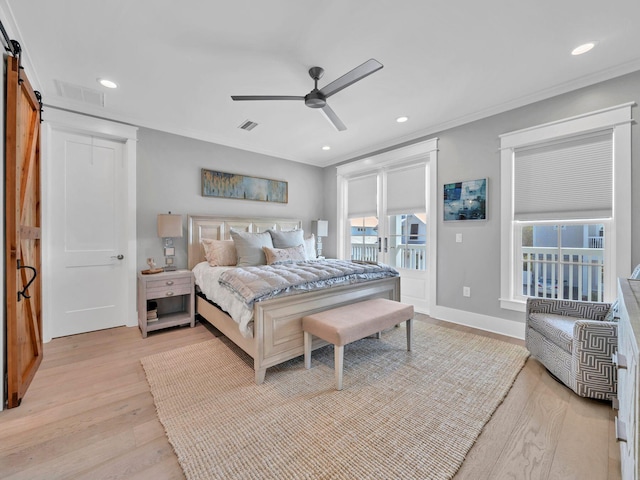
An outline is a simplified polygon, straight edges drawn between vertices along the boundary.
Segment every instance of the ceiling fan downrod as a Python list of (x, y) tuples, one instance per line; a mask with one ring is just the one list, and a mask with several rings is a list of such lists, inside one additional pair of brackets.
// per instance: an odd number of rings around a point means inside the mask
[(309, 69), (309, 74), (314, 81), (314, 89), (310, 93), (305, 96), (305, 105), (311, 108), (323, 108), (326, 104), (326, 98), (318, 89), (318, 83), (319, 79), (323, 76), (324, 69), (316, 66)]

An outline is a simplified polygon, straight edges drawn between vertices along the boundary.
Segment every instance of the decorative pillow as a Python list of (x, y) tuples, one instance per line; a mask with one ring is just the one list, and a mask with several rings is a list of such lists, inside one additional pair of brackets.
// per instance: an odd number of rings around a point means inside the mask
[(317, 255), (315, 241), (315, 235), (311, 234), (308, 238), (304, 239), (304, 244), (306, 255), (307, 260), (317, 260)]
[(236, 265), (237, 259), (237, 255), (233, 240), (217, 240), (202, 238), (201, 242), (203, 245), (207, 262), (212, 266), (232, 266)]
[(297, 246), (285, 248), (282, 249), (278, 248), (263, 247), (266, 259), (268, 265), (276, 264), (300, 262), (306, 260), (305, 246), (301, 244)]
[(268, 232), (258, 233), (250, 233), (231, 229), (230, 234), (233, 240), (237, 254), (237, 266), (245, 266), (266, 265), (266, 257), (261, 247), (265, 247), (273, 248), (273, 244), (271, 236)]
[(304, 243), (304, 230), (278, 231), (270, 229), (268, 231), (271, 236), (273, 243), (273, 247), (283, 249), (281, 248), (295, 247)]

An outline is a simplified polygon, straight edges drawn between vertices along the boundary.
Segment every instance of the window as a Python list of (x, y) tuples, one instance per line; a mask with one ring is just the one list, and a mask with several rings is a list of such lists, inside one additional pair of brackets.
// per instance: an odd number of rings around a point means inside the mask
[(366, 217), (350, 218), (349, 221), (351, 228), (351, 248), (350, 259), (364, 261), (377, 262), (378, 258), (378, 218), (374, 216), (372, 217)]
[(516, 235), (521, 238), (519, 244), (522, 261), (522, 297), (530, 296), (587, 301), (604, 301), (604, 239), (604, 233), (608, 226), (602, 223), (576, 223), (550, 224), (531, 222), (518, 222), (516, 226)]
[(427, 234), (426, 213), (407, 213), (406, 214), (392, 215), (388, 216), (388, 264), (397, 268), (425, 271), (427, 267), (426, 260), (426, 238)]
[(523, 311), (527, 296), (597, 301), (609, 301), (615, 297), (616, 277), (628, 274), (630, 269), (630, 130), (631, 112), (630, 105), (625, 105), (501, 136), (501, 162), (502, 218), (501, 307)]
[(410, 226), (410, 231), (409, 242), (416, 241), (418, 241), (418, 237), (419, 225), (418, 223), (411, 223)]

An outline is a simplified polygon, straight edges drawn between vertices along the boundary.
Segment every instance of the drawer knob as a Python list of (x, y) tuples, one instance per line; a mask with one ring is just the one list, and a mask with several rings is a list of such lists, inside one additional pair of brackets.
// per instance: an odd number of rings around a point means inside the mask
[(167, 282), (166, 280), (166, 285), (170, 285), (169, 286), (174, 284), (174, 281), (170, 280), (168, 280)]
[(169, 296), (173, 296), (174, 294), (174, 292), (170, 291), (169, 291), (164, 295)]
[(612, 354), (612, 362), (614, 366), (616, 366), (620, 369), (627, 369), (627, 362), (626, 357), (622, 354), (618, 352)]

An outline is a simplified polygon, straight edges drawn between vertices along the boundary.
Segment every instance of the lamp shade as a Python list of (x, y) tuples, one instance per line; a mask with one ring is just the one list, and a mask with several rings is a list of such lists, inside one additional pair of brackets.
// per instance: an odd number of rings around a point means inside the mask
[(312, 230), (316, 237), (327, 237), (328, 235), (328, 221), (326, 220), (316, 220), (312, 221)]
[(175, 237), (183, 237), (182, 224), (182, 216), (174, 214), (158, 214), (157, 221), (157, 225), (158, 237), (162, 238)]

